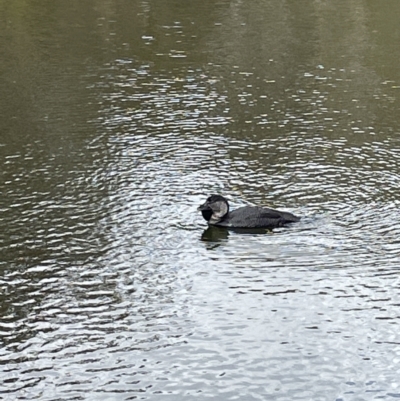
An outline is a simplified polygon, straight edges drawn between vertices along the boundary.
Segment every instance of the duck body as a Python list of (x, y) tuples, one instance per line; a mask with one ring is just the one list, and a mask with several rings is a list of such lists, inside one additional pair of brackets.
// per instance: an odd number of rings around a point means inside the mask
[(197, 209), (202, 212), (203, 217), (208, 223), (210, 225), (229, 228), (262, 228), (271, 229), (284, 226), (290, 223), (298, 222), (300, 218), (288, 212), (284, 212), (268, 208), (253, 206), (247, 206), (241, 207), (231, 212), (229, 210), (229, 205), (227, 200), (221, 195), (212, 195)]

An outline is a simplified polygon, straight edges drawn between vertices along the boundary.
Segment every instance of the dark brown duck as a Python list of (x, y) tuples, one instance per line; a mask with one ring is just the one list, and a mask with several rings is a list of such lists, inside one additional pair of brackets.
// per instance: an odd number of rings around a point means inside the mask
[(207, 198), (206, 202), (197, 209), (201, 212), (203, 217), (208, 223), (210, 225), (229, 228), (264, 228), (271, 229), (284, 226), (291, 223), (298, 222), (300, 218), (288, 212), (284, 212), (268, 208), (253, 206), (247, 206), (241, 207), (231, 212), (229, 210), (229, 205), (227, 200), (221, 195), (212, 195)]

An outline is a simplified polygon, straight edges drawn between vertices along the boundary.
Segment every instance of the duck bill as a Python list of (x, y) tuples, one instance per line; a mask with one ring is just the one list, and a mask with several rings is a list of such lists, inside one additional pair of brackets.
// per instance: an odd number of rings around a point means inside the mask
[(207, 203), (203, 203), (205, 204), (199, 206), (197, 209), (197, 211), (203, 211), (208, 210), (210, 209)]

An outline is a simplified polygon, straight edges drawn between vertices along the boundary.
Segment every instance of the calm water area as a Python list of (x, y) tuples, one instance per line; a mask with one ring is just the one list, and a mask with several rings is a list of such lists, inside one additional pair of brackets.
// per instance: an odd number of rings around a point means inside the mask
[[(213, 0), (67, 0), (0, 0), (0, 400), (82, 401), (156, 400), (165, 401), (202, 400), (336, 400), (394, 400), (400, 396), (400, 0)], [(196, 208), (214, 193), (226, 196), (233, 209), (245, 205), (268, 205), (303, 217), (299, 223), (269, 232), (236, 232), (208, 227)]]

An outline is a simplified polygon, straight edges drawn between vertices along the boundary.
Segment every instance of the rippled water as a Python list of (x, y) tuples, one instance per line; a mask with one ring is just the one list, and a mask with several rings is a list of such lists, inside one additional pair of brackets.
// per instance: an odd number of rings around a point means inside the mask
[[(1, 374), (0, 399), (81, 400), (179, 400), (211, 398), (221, 400), (356, 400), (400, 398), (399, 272), (400, 262), (400, 150), (398, 21), (394, 19), (397, 2), (323, 2), (274, 3), (196, 2), (190, 7), (179, 2), (122, 1), (115, 5), (106, 2), (60, 5), (16, 3), (10, 7), (0, 0), (3, 84), (0, 148), (2, 171), (0, 207), (0, 354)], [(246, 204), (268, 205), (302, 215), (300, 223), (269, 233), (243, 233), (208, 227), (195, 208), (211, 193), (222, 193), (234, 208)]]

